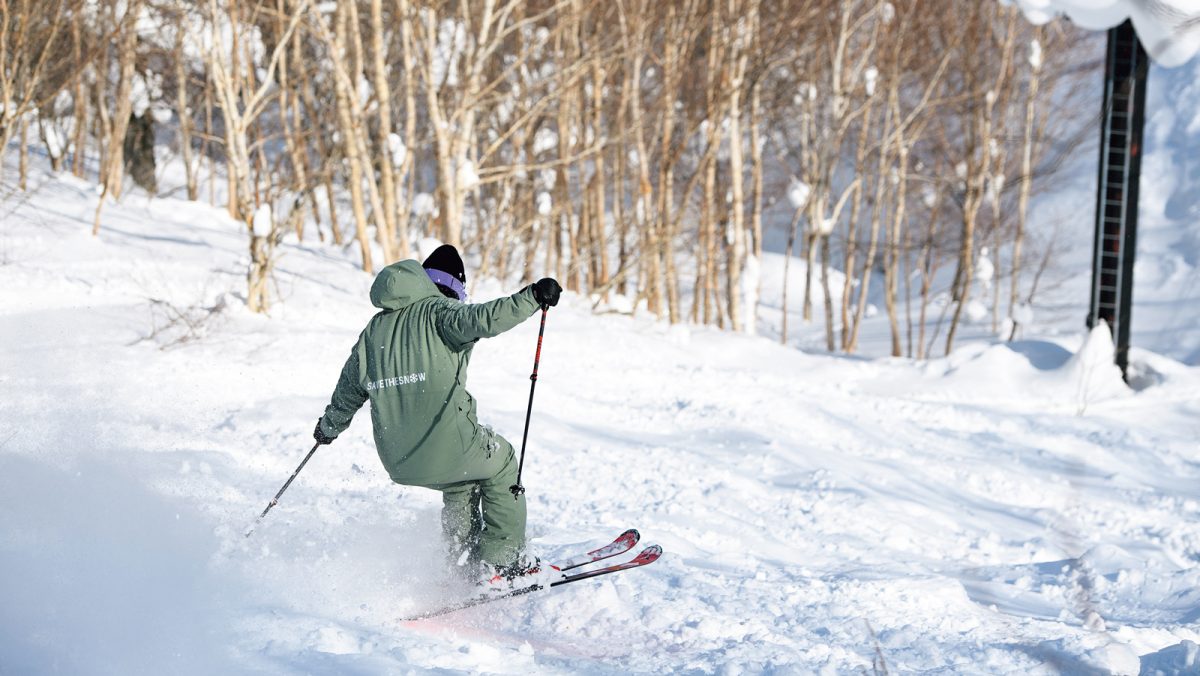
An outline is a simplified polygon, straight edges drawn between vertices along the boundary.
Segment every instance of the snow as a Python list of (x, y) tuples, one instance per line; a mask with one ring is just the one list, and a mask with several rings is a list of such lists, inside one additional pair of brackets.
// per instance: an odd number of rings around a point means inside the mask
[(388, 146), (392, 161), (394, 167), (398, 168), (402, 167), (407, 155), (407, 148), (399, 135), (395, 133), (389, 133), (388, 138)]
[(268, 237), (273, 229), (272, 211), (269, 203), (264, 203), (255, 210), (252, 219), (252, 229), (254, 237)]
[[(0, 445), (0, 653), (15, 672), (328, 673), (430, 671), (506, 673), (721, 672), (841, 673), (869, 669), (878, 650), (889, 671), (1115, 671), (1194, 660), (1200, 575), (1200, 500), (1196, 495), (1200, 369), (1138, 349), (1132, 358), (1156, 383), (1137, 392), (1120, 383), (1106, 333), (1013, 343), (969, 342), (948, 357), (921, 362), (812, 355), (755, 337), (590, 312), (590, 303), (571, 294), (549, 315), (526, 468), (532, 545), (544, 557), (575, 555), (634, 525), (668, 553), (646, 569), (417, 623), (398, 618), (439, 603), (436, 493), (391, 485), (377, 463), (365, 411), (339, 440), (319, 451), (250, 539), (241, 535), (298, 464), (349, 347), (373, 309), (353, 256), (312, 242), (283, 242), (276, 278), (283, 297), (270, 318), (249, 314), (240, 299), (246, 233), (218, 209), (174, 199), (132, 199), (107, 207), (100, 238), (89, 236), (93, 191), (72, 177), (41, 174), (32, 193), (5, 218), (0, 285), (0, 415), (11, 424)], [(483, 418), (512, 441), (521, 438), (535, 321), (476, 346), (470, 382)], [(155, 333), (153, 298), (188, 316), (197, 328)], [(761, 260), (766, 307), (775, 302), (780, 256)], [(495, 280), (479, 280), (476, 294), (494, 297), (512, 288)]]
[(51, 123), (45, 123), (43, 127), (44, 140), (48, 154), (52, 157), (61, 159), (72, 144), (64, 132), (55, 124)]
[(535, 134), (533, 148), (535, 154), (540, 154), (557, 149), (559, 142), (558, 134), (553, 130), (542, 126)]
[(893, 4), (889, 2), (884, 2), (881, 8), (881, 18), (885, 24), (889, 24), (895, 19), (895, 8)]
[(806, 205), (811, 191), (810, 186), (800, 179), (793, 178), (789, 185), (787, 195), (789, 201), (793, 209), (800, 209)]
[[(0, 190), (0, 442), (0, 673), (861, 673), (880, 663), (891, 673), (1196, 673), (1200, 597), (1200, 338), (1200, 178), (1193, 159), (1200, 144), (1200, 63), (1151, 74), (1130, 371), (1133, 389), (1122, 382), (1107, 332), (1081, 328), (1090, 267), (1090, 226), (1075, 228), (1059, 261), (1057, 286), (1016, 311), (1022, 339), (1008, 344), (991, 337), (985, 311), (949, 355), (918, 361), (887, 357), (886, 313), (867, 319), (860, 356), (825, 355), (822, 327), (799, 319), (806, 270), (796, 258), (789, 273), (790, 344), (778, 344), (783, 257), (770, 251), (747, 261), (743, 292), (760, 297), (756, 337), (658, 321), (615, 293), (598, 315), (589, 300), (568, 292), (548, 317), (525, 472), (533, 550), (552, 560), (603, 544), (631, 525), (667, 554), (643, 569), (411, 624), (398, 619), (442, 602), (437, 493), (392, 485), (376, 459), (366, 410), (334, 444), (319, 450), (250, 539), (242, 536), (312, 445), (311, 432), (358, 332), (373, 312), (355, 250), (289, 237), (278, 246), (271, 317), (250, 314), (244, 303), (247, 232), (222, 209), (171, 197), (149, 198), (137, 188), (104, 209), (100, 237), (90, 236), (96, 188), (35, 161), (28, 194)], [(475, 349), (469, 382), (483, 420), (515, 443), (522, 434), (537, 326), (533, 320)], [(1058, 192), (1035, 201), (1030, 235), (1094, 200), (1094, 156)], [(480, 300), (512, 292), (518, 282), (473, 278)], [(432, 215), (435, 200), (424, 192), (413, 199), (415, 213)], [(177, 163), (163, 167), (163, 184), (182, 182)], [(996, 253), (991, 282), (1008, 286)], [(830, 270), (835, 303), (845, 278)], [(15, 177), (15, 153), (8, 152), (5, 180)], [(418, 242), (422, 258), (439, 243)]]
[(1032, 323), (1034, 320), (1034, 314), (1031, 306), (1026, 303), (1018, 303), (1015, 307), (1012, 314), (1012, 319), (1022, 325)]
[(1195, 152), (1200, 146), (1200, 58), (1181, 67), (1170, 69), (1152, 67), (1147, 88), (1145, 144), (1147, 152), (1143, 160), (1139, 216), (1138, 257), (1135, 267), (1135, 322), (1143, 328), (1135, 330), (1135, 343), (1193, 365), (1200, 362), (1200, 330), (1196, 329), (1194, 308), (1200, 301), (1200, 153)]
[(879, 73), (878, 69), (873, 66), (866, 68), (863, 75), (865, 90), (868, 97), (874, 96), (877, 81)]
[(133, 78), (131, 92), (132, 107), (131, 111), (134, 116), (141, 117), (150, 108), (150, 87), (143, 76), (139, 74)]
[(975, 278), (986, 288), (990, 288), (992, 282), (994, 278), (995, 267), (990, 256), (988, 247), (982, 247), (976, 261), (975, 272)]
[(1200, 671), (1200, 662), (1197, 658), (1200, 648), (1197, 644), (1191, 641), (1186, 640), (1178, 644), (1141, 658), (1141, 673), (1147, 676), (1167, 676), (1175, 674), (1193, 674)]
[(459, 190), (466, 191), (472, 190), (480, 185), (480, 179), (472, 161), (468, 159), (464, 159), (456, 166), (456, 183)]
[[(459, 60), (467, 49), (469, 40), (467, 29), (461, 22), (446, 18), (439, 23), (437, 38), (437, 43), (433, 56), (433, 81), (453, 87), (459, 83)], [(426, 9), (430, 16), (434, 15), (434, 9)]]
[(757, 256), (751, 254), (746, 256), (740, 280), (741, 306), (742, 315), (740, 319), (742, 323), (743, 331), (748, 334), (757, 334), (757, 327), (756, 310), (758, 306), (759, 292), (761, 281), (761, 265)]
[(415, 215), (422, 216), (429, 216), (434, 214), (437, 208), (434, 197), (430, 193), (420, 192), (413, 199), (412, 208)]
[(423, 261), (431, 255), (439, 247), (443, 245), (442, 241), (436, 238), (430, 237), (424, 237), (417, 241), (418, 258)]
[[(1002, 174), (997, 174), (988, 177), (985, 195), (988, 206), (997, 207), (1003, 193), (1006, 177)], [(990, 145), (993, 156), (998, 156), (1001, 151), (1001, 147), (997, 142), (993, 141)]]
[(1028, 20), (1037, 25), (1044, 24), (1060, 15), (1065, 15), (1073, 22), (1088, 30), (1105, 30), (1131, 19), (1140, 39), (1150, 56), (1163, 67), (1177, 67), (1189, 61), (1200, 49), (1200, 27), (1196, 24), (1200, 14), (1200, 0), (1000, 0), (1008, 4), (1014, 2), (1020, 7)]

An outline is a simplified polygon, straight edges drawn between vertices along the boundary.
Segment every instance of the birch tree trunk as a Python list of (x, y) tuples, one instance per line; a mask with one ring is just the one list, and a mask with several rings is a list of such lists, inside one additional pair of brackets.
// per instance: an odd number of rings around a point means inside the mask
[(384, 31), (381, 0), (370, 0), (371, 40), (373, 83), (379, 107), (380, 145), (380, 191), (382, 198), (383, 221), (393, 250), (388, 253), (392, 259), (403, 259), (409, 257), (409, 245), (406, 233), (397, 226), (397, 185), (393, 160), (390, 150), (390, 141), (393, 130), (391, 103), (391, 92), (386, 65), (387, 55), (383, 39)]
[(334, 19), (335, 31), (331, 39), (322, 22), (321, 26), (327, 44), (330, 48), (332, 65), (335, 72), (335, 95), (342, 145), (349, 171), (349, 185), (351, 206), (355, 221), (363, 268), (368, 274), (373, 274), (374, 268), (367, 227), (368, 221), (365, 208), (363, 187), (365, 180), (363, 165), (364, 159), (360, 153), (359, 141), (352, 108), (356, 104), (350, 100), (357, 95), (349, 75), (346, 21), (347, 17), (343, 2), (339, 3)]
[(897, 306), (898, 282), (901, 251), (900, 247), (906, 214), (907, 176), (907, 169), (909, 148), (906, 144), (902, 129), (896, 137), (897, 151), (897, 178), (895, 203), (887, 250), (885, 268), (885, 299), (892, 342), (892, 356), (901, 357), (903, 353)]
[[(1022, 270), (1022, 252), (1031, 190), (1033, 163), (1033, 147), (1037, 100), (1040, 82), (1041, 66), (1039, 57), (1032, 57), (1031, 62), (1031, 70), (1026, 101), (1022, 148), (1021, 181), (1018, 204), (1016, 229), (1013, 240), (1010, 280), (1009, 309), (1009, 316), (1013, 323), (1013, 329), (1008, 339), (1011, 341), (1016, 336), (1017, 324), (1015, 317), (1018, 303), (1020, 277)], [(1040, 44), (1043, 32), (1039, 26), (1034, 32), (1034, 39)]]
[(190, 81), (185, 49), (184, 50), (186, 32), (181, 27), (176, 29), (176, 39), (174, 47), (174, 65), (176, 85), (176, 113), (179, 119), (180, 149), (184, 166), (187, 200), (192, 201), (198, 200), (198, 187), (192, 142), (192, 119), (189, 103), (188, 87)]
[(753, 302), (744, 317), (742, 279), (748, 253), (748, 241), (752, 235), (747, 230), (744, 206), (745, 202), (743, 144), (741, 121), (742, 93), (748, 65), (748, 47), (755, 39), (757, 24), (757, 2), (751, 1), (745, 7), (734, 0), (729, 0), (727, 7), (728, 15), (745, 17), (745, 22), (734, 22), (728, 65), (730, 76), (728, 83), (728, 109), (731, 198), (729, 205), (731, 215), (726, 226), (731, 229), (726, 240), (729, 244), (729, 254), (726, 261), (728, 309), (732, 330), (748, 333), (754, 333)]
[(790, 224), (787, 231), (788, 235), (785, 251), (782, 290), (781, 335), (781, 344), (786, 345), (788, 334), (789, 282), (790, 262), (792, 258), (794, 245), (796, 238), (798, 225), (805, 206), (800, 204), (795, 210)]
[(92, 235), (99, 235), (102, 206), (110, 195), (114, 198), (119, 198), (122, 191), (124, 163), (124, 144), (132, 108), (132, 91), (137, 41), (136, 22), (142, 6), (142, 0), (129, 0), (123, 17), (119, 24), (118, 60), (119, 78), (115, 94), (111, 128), (105, 142), (108, 154), (100, 175), (101, 192), (94, 215)]
[[(673, 111), (665, 103), (660, 110), (659, 137), (658, 193), (651, 179), (651, 158), (646, 133), (648, 125), (643, 97), (645, 61), (648, 55), (653, 5), (642, 0), (632, 0), (632, 11), (626, 11), (624, 2), (618, 4), (618, 16), (621, 29), (623, 53), (630, 73), (629, 112), (631, 120), (637, 175), (632, 201), (635, 236), (640, 236), (638, 251), (638, 286), (635, 310), (641, 300), (645, 300), (649, 311), (661, 319), (669, 316), (671, 324), (679, 322), (678, 305), (673, 301), (672, 270), (667, 267), (671, 256), (668, 233), (671, 205), (670, 201), (672, 177), (667, 151), (670, 145), (663, 135), (669, 137), (674, 122)], [(670, 91), (677, 66), (674, 47), (667, 39), (663, 44), (664, 52), (661, 62), (664, 91)], [(667, 3), (663, 9), (666, 16), (663, 29), (668, 36), (675, 30), (678, 7)]]
[(405, 116), (403, 142), (405, 147), (404, 158), (398, 170), (399, 180), (404, 182), (403, 195), (399, 198), (398, 227), (398, 236), (402, 242), (401, 246), (408, 246), (412, 201), (414, 194), (415, 178), (412, 171), (414, 165), (416, 152), (416, 118), (417, 114), (416, 97), (417, 73), (414, 58), (412, 15), (409, 0), (397, 0), (397, 5), (401, 29), (402, 61), (404, 73), (403, 85), (405, 108)]
[(764, 173), (761, 130), (763, 124), (761, 94), (761, 78), (751, 87), (750, 139), (751, 149), (753, 202), (751, 208), (751, 253), (753, 257), (755, 276), (750, 282), (754, 285), (750, 290), (751, 297), (748, 303), (746, 331), (751, 334), (757, 334), (757, 325), (758, 307), (761, 295), (761, 276), (758, 272), (761, 268), (763, 256), (763, 203)]
[[(84, 178), (89, 111), (85, 81), (91, 65), (83, 65), (82, 25), (85, 15), (80, 11), (71, 23), (74, 60), (81, 66), (76, 73), (73, 85), (74, 111), (75, 126), (74, 131), (72, 166), (72, 174), (79, 178)], [(5, 57), (0, 54), (0, 72)], [(7, 95), (3, 100), (10, 100)], [(0, 52), (5, 51), (0, 47)]]
[[(843, 351), (851, 352), (852, 325), (857, 322), (852, 322), (851, 308), (855, 276), (856, 256), (859, 248), (858, 237), (858, 224), (866, 190), (861, 189), (856, 192), (848, 224), (843, 265), (844, 276), (841, 303), (841, 327), (840, 346)], [(874, 106), (869, 104), (864, 112), (864, 120), (859, 135), (854, 166), (856, 175), (861, 177), (866, 175), (866, 158), (873, 118)]]
[(968, 119), (966, 148), (971, 152), (967, 162), (966, 191), (963, 202), (963, 217), (961, 243), (959, 254), (958, 299), (947, 334), (945, 354), (950, 355), (965, 308), (969, 301), (974, 277), (975, 260), (974, 256), (975, 238), (979, 210), (985, 197), (985, 183), (991, 175), (992, 156), (991, 145), (995, 123), (995, 109), (1000, 90), (1004, 87), (1009, 71), (1015, 37), (1016, 9), (1008, 8), (1009, 14), (998, 73), (983, 96), (983, 105)]
[(351, 57), (349, 74), (335, 61), (335, 74), (340, 78), (345, 78), (352, 126), (346, 133), (354, 139), (361, 168), (361, 174), (371, 208), (371, 219), (376, 229), (376, 239), (382, 249), (384, 266), (394, 259), (395, 255), (391, 224), (395, 221), (388, 219), (382, 196), (382, 190), (376, 179), (375, 164), (386, 165), (391, 164), (386, 152), (386, 144), (381, 147), (377, 144), (378, 153), (371, 153), (370, 136), (366, 121), (365, 104), (359, 84), (364, 83), (365, 63), (363, 52), (360, 23), (357, 12), (357, 0), (347, 0), (345, 4), (346, 10), (339, 25), (344, 31), (343, 44), (349, 47)]

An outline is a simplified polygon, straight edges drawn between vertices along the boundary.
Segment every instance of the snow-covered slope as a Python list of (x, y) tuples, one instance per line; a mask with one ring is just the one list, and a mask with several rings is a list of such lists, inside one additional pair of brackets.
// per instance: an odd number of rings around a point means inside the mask
[(1145, 141), (1147, 153), (1143, 163), (1139, 213), (1138, 258), (1135, 268), (1134, 343), (1194, 365), (1200, 364), (1200, 282), (1200, 152), (1200, 57), (1178, 68), (1152, 68), (1148, 84)]
[[(301, 459), (349, 346), (372, 311), (353, 255), (315, 242), (285, 241), (277, 275), (279, 303), (269, 318), (248, 314), (241, 301), (247, 239), (220, 210), (172, 199), (129, 198), (107, 209), (101, 236), (89, 236), (95, 195), (87, 183), (41, 174), (29, 194), (8, 194), (0, 212), (0, 673), (840, 673), (885, 668), (890, 672), (979, 673), (1137, 672), (1140, 664), (1194, 663), (1200, 590), (1200, 369), (1140, 349), (1133, 356), (1148, 387), (1134, 393), (1120, 383), (1103, 333), (1003, 345), (977, 341), (930, 363), (822, 356), (743, 336), (587, 311), (590, 303), (569, 294), (548, 320), (526, 471), (533, 547), (550, 558), (600, 544), (630, 525), (668, 553), (649, 568), (415, 624), (398, 618), (438, 603), (438, 495), (391, 485), (375, 459), (365, 411), (334, 445), (321, 449), (251, 539), (241, 535)], [(519, 443), (537, 326), (530, 322), (476, 348), (470, 383), (483, 419)], [(481, 300), (506, 291), (497, 281), (481, 281), (471, 291)]]

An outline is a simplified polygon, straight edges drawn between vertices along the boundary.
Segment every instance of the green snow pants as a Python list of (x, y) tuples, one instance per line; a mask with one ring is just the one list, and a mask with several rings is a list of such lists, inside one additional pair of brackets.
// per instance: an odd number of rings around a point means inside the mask
[(527, 514), (524, 494), (515, 498), (508, 488), (516, 483), (518, 463), (512, 444), (494, 433), (485, 443), (490, 445), (490, 452), (475, 472), (482, 474), (457, 483), (428, 486), (443, 493), (442, 527), (448, 550), (448, 564), (468, 577), (476, 577), (476, 568), (479, 563), (504, 566), (514, 563), (524, 548)]

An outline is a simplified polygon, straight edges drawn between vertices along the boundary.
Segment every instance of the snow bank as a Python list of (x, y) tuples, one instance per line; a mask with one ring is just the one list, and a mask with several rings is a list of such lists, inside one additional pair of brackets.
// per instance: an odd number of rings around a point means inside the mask
[(1200, 324), (1195, 313), (1177, 309), (1200, 305), (1200, 157), (1195, 150), (1200, 147), (1200, 58), (1177, 69), (1152, 69), (1148, 84), (1145, 141), (1147, 153), (1143, 161), (1139, 213), (1138, 254), (1134, 274), (1135, 285), (1133, 318), (1134, 344), (1191, 364), (1200, 364)]
[(1200, 646), (1191, 641), (1185, 640), (1177, 644), (1141, 657), (1139, 673), (1145, 676), (1193, 676), (1200, 673), (1200, 660), (1198, 656), (1200, 652)]

